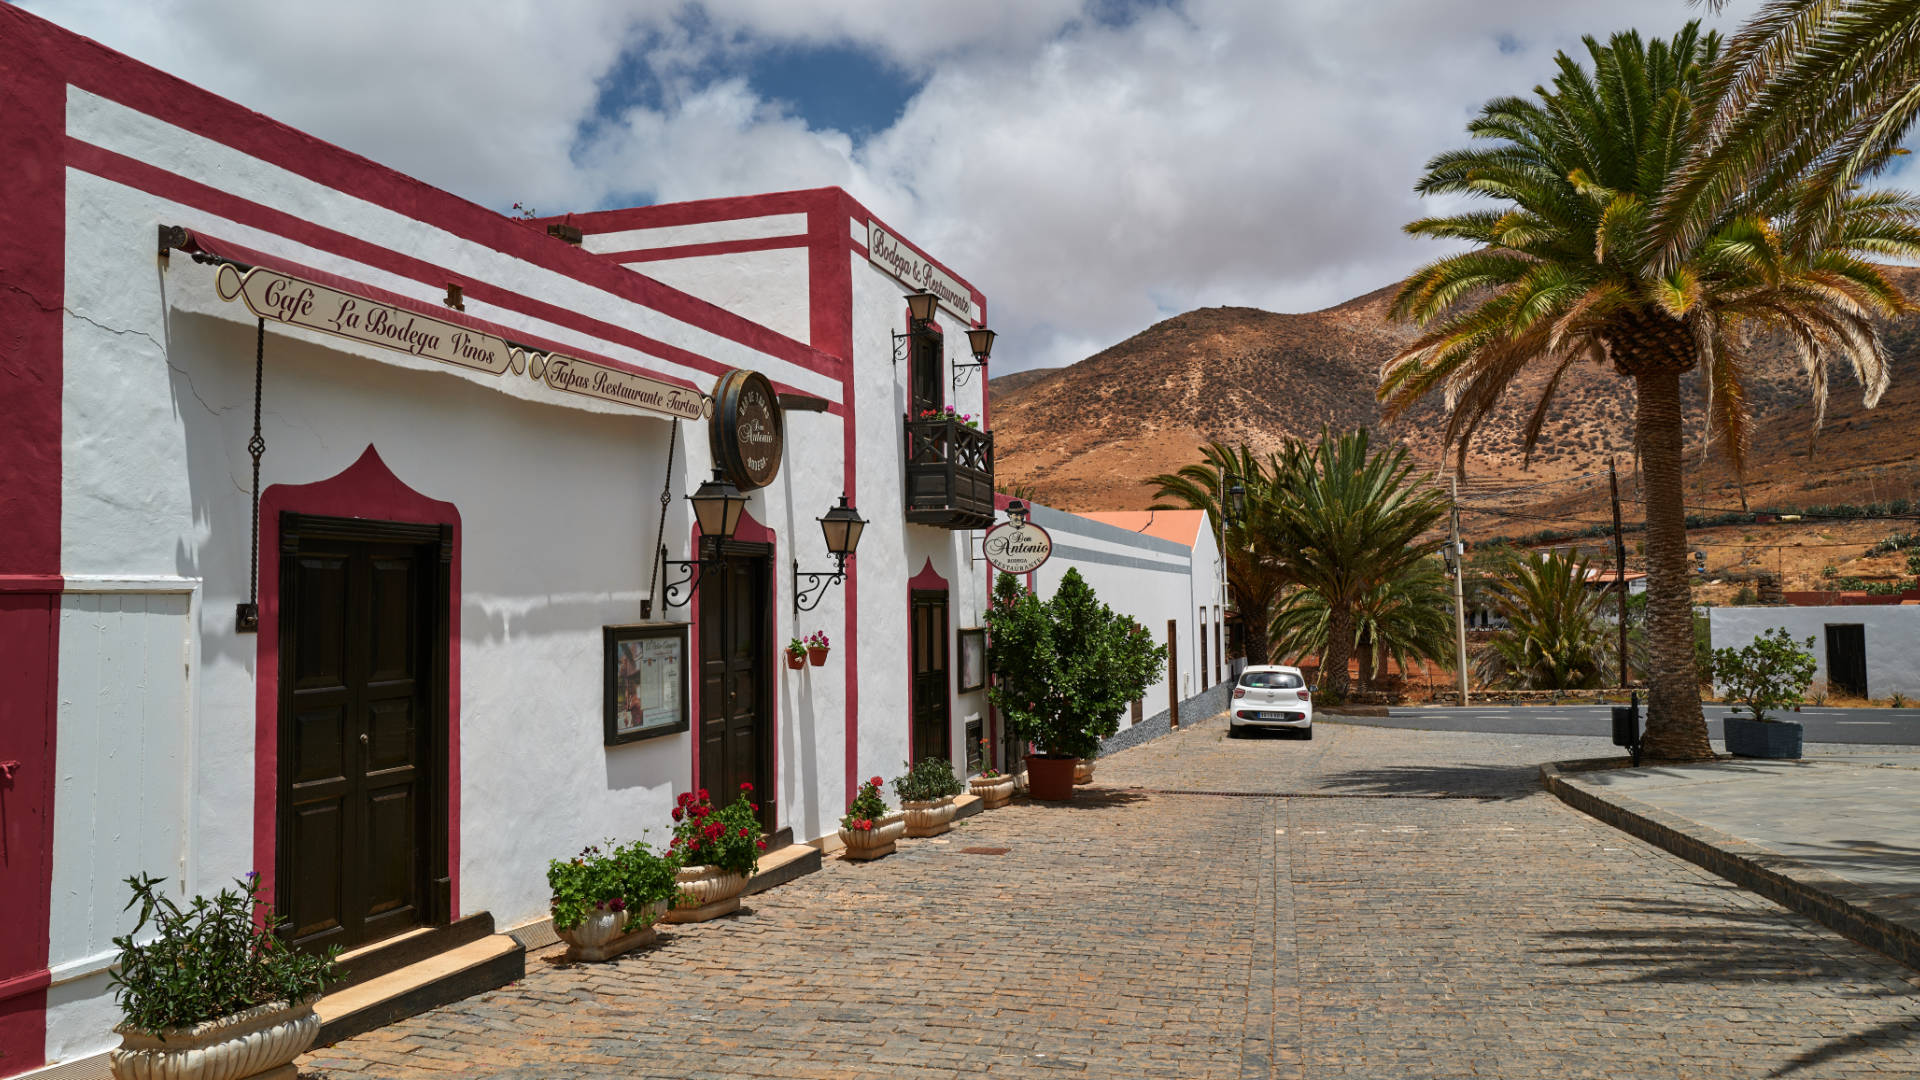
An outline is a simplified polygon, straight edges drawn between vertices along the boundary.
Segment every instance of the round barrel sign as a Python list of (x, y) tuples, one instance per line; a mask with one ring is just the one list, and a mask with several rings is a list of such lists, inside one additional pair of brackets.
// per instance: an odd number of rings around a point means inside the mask
[(996, 570), (1012, 574), (1032, 573), (1049, 560), (1052, 549), (1052, 539), (1045, 529), (1029, 521), (1017, 525), (1010, 521), (1004, 521), (990, 528), (986, 533), (984, 543), (985, 558)]
[(709, 430), (713, 459), (729, 480), (744, 492), (771, 484), (779, 470), (784, 450), (783, 415), (770, 381), (758, 372), (736, 369), (723, 373), (713, 390), (714, 420)]

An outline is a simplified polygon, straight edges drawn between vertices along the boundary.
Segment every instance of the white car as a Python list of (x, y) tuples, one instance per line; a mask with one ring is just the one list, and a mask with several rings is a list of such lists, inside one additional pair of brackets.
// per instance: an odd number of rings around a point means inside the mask
[(1241, 674), (1233, 690), (1229, 711), (1229, 735), (1238, 738), (1247, 729), (1269, 729), (1297, 731), (1305, 738), (1312, 739), (1312, 712), (1311, 695), (1301, 671), (1296, 667), (1280, 665), (1261, 665), (1247, 667)]

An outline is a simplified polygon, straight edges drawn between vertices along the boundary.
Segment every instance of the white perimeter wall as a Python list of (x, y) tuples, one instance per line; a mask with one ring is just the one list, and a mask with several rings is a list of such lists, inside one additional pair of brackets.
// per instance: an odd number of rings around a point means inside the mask
[(1863, 626), (1869, 696), (1880, 699), (1895, 693), (1920, 697), (1920, 605), (1851, 605), (1806, 607), (1717, 607), (1709, 609), (1712, 648), (1743, 647), (1764, 631), (1784, 627), (1799, 643), (1813, 636), (1816, 661), (1815, 690), (1826, 686), (1828, 667), (1825, 627), (1830, 624), (1858, 624)]

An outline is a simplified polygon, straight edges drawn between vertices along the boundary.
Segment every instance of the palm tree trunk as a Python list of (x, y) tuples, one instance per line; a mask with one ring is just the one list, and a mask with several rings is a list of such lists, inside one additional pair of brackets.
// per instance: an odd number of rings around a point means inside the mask
[(1327, 647), (1322, 657), (1319, 676), (1322, 692), (1333, 694), (1336, 700), (1344, 700), (1349, 688), (1349, 665), (1352, 653), (1353, 637), (1352, 612), (1343, 605), (1333, 603), (1329, 608), (1327, 640)]
[(1364, 634), (1359, 644), (1359, 682), (1358, 689), (1363, 692), (1372, 690), (1376, 675), (1374, 643), (1371, 634)]
[(1693, 616), (1685, 519), (1682, 414), (1678, 371), (1667, 369), (1636, 375), (1636, 446), (1643, 463), (1647, 576), (1646, 634), (1649, 647), (1647, 729), (1643, 740), (1647, 755), (1658, 760), (1697, 760), (1710, 758), (1712, 753), (1699, 698), (1699, 684), (1693, 657)]
[(1269, 607), (1267, 597), (1237, 592), (1235, 598), (1241, 620), (1247, 661), (1249, 665), (1263, 665), (1270, 662), (1269, 617)]

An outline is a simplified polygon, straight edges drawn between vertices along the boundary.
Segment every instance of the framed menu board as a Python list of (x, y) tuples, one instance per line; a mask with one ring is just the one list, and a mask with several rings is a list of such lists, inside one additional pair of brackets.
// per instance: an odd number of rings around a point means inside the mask
[(688, 623), (648, 623), (604, 627), (604, 666), (605, 674), (604, 741), (608, 746), (690, 730), (688, 683)]

